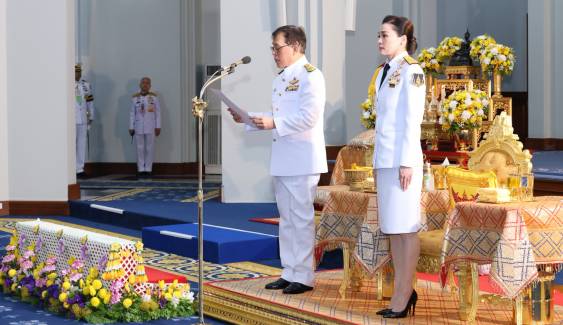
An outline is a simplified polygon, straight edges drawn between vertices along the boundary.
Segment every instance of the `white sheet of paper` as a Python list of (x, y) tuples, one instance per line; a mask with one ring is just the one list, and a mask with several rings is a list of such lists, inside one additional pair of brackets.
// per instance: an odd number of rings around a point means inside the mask
[(246, 125), (254, 126), (254, 124), (251, 119), (247, 111), (246, 111), (241, 108), (231, 100), (221, 91), (220, 90), (211, 88), (210, 90), (214, 95), (218, 96), (221, 100), (223, 102), (227, 105), (227, 108), (230, 108), (241, 117), (243, 123), (248, 124)]

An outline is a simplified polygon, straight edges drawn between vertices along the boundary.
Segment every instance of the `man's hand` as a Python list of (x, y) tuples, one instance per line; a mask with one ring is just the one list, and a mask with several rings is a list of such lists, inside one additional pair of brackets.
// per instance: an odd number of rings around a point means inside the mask
[(402, 191), (406, 191), (411, 182), (412, 178), (413, 171), (411, 167), (408, 167), (400, 166), (399, 173), (399, 178)]
[(235, 111), (230, 108), (228, 108), (228, 110), (232, 116), (233, 120), (238, 123), (242, 123), (242, 119)]
[(275, 124), (273, 118), (269, 117), (252, 117), (251, 119), (258, 129), (267, 130), (273, 129), (275, 128)]
[(134, 136), (135, 132), (135, 130), (133, 129), (129, 129), (129, 134), (132, 136)]
[(155, 135), (158, 136), (160, 135), (161, 131), (161, 129), (159, 128), (155, 128)]

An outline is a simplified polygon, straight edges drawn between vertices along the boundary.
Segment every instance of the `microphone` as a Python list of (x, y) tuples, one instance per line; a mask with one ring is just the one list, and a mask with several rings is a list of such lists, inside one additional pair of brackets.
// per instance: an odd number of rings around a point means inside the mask
[(229, 74), (233, 72), (235, 67), (241, 64), (247, 64), (251, 62), (251, 58), (248, 56), (246, 56), (241, 59), (229, 65), (222, 68), (221, 71), (227, 71)]

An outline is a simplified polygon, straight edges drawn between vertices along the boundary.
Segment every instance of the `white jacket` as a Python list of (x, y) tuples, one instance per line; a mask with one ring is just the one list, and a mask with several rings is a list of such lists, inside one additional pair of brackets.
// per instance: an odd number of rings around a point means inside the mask
[(376, 127), (374, 159), (374, 168), (418, 167), (423, 165), (423, 157), (420, 143), (421, 127), (424, 112), (425, 94), (424, 74), (419, 64), (404, 52), (395, 57), (389, 62), (390, 68), (382, 85), (379, 87), (384, 69), (380, 70), (376, 79), (377, 98), (376, 103)]
[(139, 93), (134, 94), (132, 98), (132, 102), (130, 110), (130, 114), (129, 129), (134, 129), (136, 134), (155, 134), (155, 128), (161, 128), (161, 117), (160, 104), (157, 96), (155, 93), (149, 92), (146, 96)]
[(292, 176), (318, 174), (327, 172), (326, 149), (324, 135), (324, 109), (326, 97), (325, 82), (322, 72), (309, 64), (304, 56), (297, 61), (280, 72), (273, 81), (272, 88), (272, 112), (264, 114), (254, 114), (274, 117), (275, 129), (271, 130), (273, 135), (270, 168), (271, 176)]
[(94, 107), (93, 102), (94, 98), (92, 93), (92, 89), (89, 83), (82, 79), (78, 80), (80, 81), (75, 81), (75, 124), (87, 124), (89, 120), (94, 120)]

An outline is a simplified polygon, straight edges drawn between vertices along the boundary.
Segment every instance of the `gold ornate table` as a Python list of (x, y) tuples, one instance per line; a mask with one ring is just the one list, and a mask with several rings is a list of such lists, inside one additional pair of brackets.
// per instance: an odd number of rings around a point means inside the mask
[(561, 267), (563, 262), (563, 197), (537, 197), (531, 202), (519, 202), (504, 204), (496, 204), (465, 202), (458, 203), (447, 219), (442, 254), (442, 276), (454, 263), (460, 267), (462, 291), (460, 317), (471, 321), (475, 318), (478, 295), (477, 282), (468, 281), (470, 276), (476, 280), (476, 264), (491, 264), (490, 276), (493, 283), (501, 289), (505, 297), (515, 301), (515, 323), (520, 324), (525, 323), (550, 324), (553, 318), (553, 307), (551, 283), (555, 270)]

